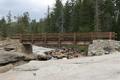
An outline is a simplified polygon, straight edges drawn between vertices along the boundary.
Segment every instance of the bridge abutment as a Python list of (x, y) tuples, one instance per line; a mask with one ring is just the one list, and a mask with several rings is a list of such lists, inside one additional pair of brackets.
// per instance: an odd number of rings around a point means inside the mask
[(32, 54), (33, 53), (32, 44), (23, 44), (23, 53), (30, 54)]

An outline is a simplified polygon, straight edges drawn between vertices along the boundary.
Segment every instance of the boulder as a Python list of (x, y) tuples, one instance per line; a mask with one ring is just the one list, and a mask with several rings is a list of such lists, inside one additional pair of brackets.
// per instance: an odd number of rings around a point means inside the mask
[(0, 73), (3, 73), (8, 71), (14, 67), (12, 64), (8, 64), (8, 65), (0, 67)]
[(111, 54), (112, 53), (120, 50), (120, 41), (110, 40), (94, 40), (92, 44), (89, 45), (88, 52), (88, 56), (98, 56), (107, 54)]
[(16, 46), (12, 45), (7, 45), (9, 46), (5, 46), (4, 49), (6, 51), (11, 51), (16, 49)]
[(18, 61), (26, 59), (25, 58), (25, 56), (19, 53), (10, 53), (2, 51), (1, 53), (0, 51), (0, 64), (1, 66), (4, 65), (11, 63), (13, 63)]
[(21, 44), (19, 40), (5, 39), (7, 40), (4, 40), (0, 41), (0, 50), (10, 51), (13, 50), (16, 52), (22, 52), (23, 51), (22, 48), (23, 50), (23, 45)]
[(45, 61), (47, 60), (50, 60), (52, 57), (48, 55), (42, 56), (44, 55), (35, 55), (38, 57), (35, 59)]

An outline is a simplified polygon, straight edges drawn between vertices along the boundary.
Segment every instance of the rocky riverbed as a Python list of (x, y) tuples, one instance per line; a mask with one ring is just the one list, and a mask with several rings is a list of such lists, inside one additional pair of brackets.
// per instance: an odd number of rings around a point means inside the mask
[(27, 63), (32, 60), (43, 61), (51, 60), (55, 59), (53, 60), (62, 59), (71, 59), (81, 57), (81, 56), (80, 52), (76, 50), (71, 48), (67, 49), (68, 48), (56, 49), (58, 48), (54, 49), (50, 48), (39, 47), (34, 45), (32, 46), (33, 50), (33, 54), (27, 54), (22, 52), (23, 46), (19, 41), (20, 40), (14, 40), (9, 39), (1, 41), (0, 42), (0, 73), (5, 72), (11, 69), (16, 66), (23, 65), (21, 64)]
[(0, 80), (120, 80), (120, 53), (112, 53), (114, 54), (105, 55), (101, 56), (89, 57), (73, 59), (65, 60), (64, 59), (60, 60), (56, 60), (42, 61), (31, 61), (27, 64), (22, 65), (14, 68), (8, 72), (1, 74), (0, 75)]
[[(17, 40), (13, 40), (9, 39), (8, 40), (0, 41), (0, 73), (1, 73), (5, 72), (17, 66), (22, 65), (26, 63), (27, 63), (32, 60), (41, 61), (45, 61), (64, 59), (66, 60), (67, 59), (83, 58), (84, 57), (83, 54), (87, 54), (76, 49), (70, 48), (58, 48), (54, 49), (56, 48), (51, 49), (53, 48), (49, 48), (39, 47), (34, 45), (32, 46), (33, 48), (33, 54), (26, 54), (22, 52), (23, 45)], [(112, 54), (118, 52), (120, 52), (120, 43), (119, 41), (109, 40), (94, 40), (92, 44), (89, 45), (88, 52), (88, 56), (98, 56), (108, 54)]]

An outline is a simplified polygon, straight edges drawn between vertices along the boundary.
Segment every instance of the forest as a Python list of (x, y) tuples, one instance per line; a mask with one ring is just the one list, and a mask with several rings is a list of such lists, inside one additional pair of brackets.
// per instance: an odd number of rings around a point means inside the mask
[[(10, 36), (14, 34), (18, 34), (33, 33), (58, 33), (69, 32), (100, 32), (115, 32), (118, 34), (117, 39), (120, 40), (120, 0), (67, 0), (65, 4), (64, 3), (63, 5), (61, 0), (56, 0), (56, 2), (53, 8), (52, 9), (48, 6), (47, 16), (45, 18), (41, 19), (38, 21), (35, 19), (31, 19), (30, 16), (29, 12), (25, 12), (20, 16), (16, 16), (12, 15), (10, 10), (8, 13), (8, 15), (4, 16), (0, 19), (0, 34), (2, 37), (6, 37)], [(11, 18), (14, 16), (14, 20)]]

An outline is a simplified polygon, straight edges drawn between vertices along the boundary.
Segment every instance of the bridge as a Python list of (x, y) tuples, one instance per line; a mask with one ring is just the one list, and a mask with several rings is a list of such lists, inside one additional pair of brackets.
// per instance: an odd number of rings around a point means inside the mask
[(47, 33), (31, 34), (17, 34), (12, 36), (11, 38), (14, 39), (19, 39), (22, 44), (23, 44), (25, 49), (24, 49), (25, 51), (23, 52), (30, 53), (32, 52), (32, 44), (38, 45), (41, 46), (49, 46), (53, 45), (51, 46), (56, 46), (60, 47), (66, 45), (81, 45), (88, 46), (92, 41), (97, 39), (110, 40), (114, 40), (116, 37), (116, 33), (114, 32), (90, 32), (86, 33)]
[(12, 39), (19, 39), (21, 43), (26, 44), (32, 44), (47, 45), (60, 45), (58, 46), (63, 45), (83, 45), (81, 44), (85, 45), (86, 43), (86, 45), (90, 43), (94, 40), (99, 39), (111, 39), (109, 40), (117, 38), (116, 37), (116, 33), (114, 32), (89, 32), (87, 33), (47, 33), (31, 34), (20, 34), (14, 35), (13, 34)]

